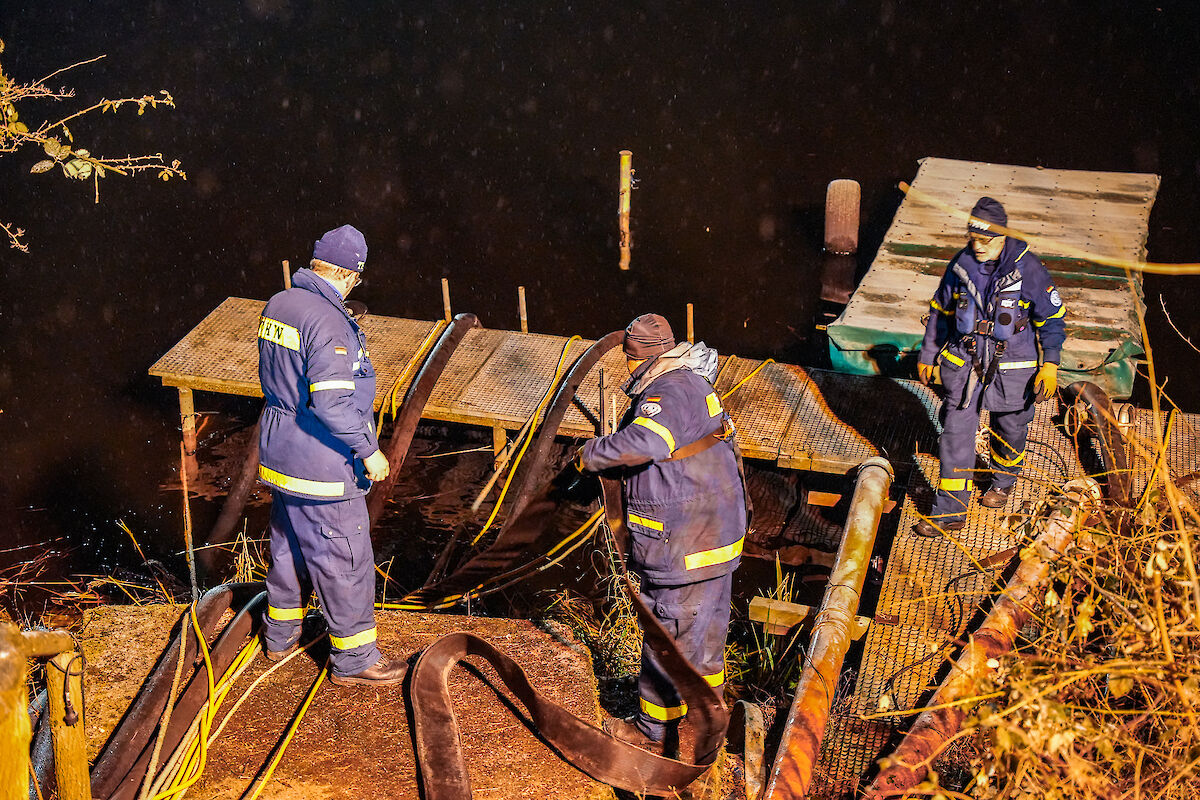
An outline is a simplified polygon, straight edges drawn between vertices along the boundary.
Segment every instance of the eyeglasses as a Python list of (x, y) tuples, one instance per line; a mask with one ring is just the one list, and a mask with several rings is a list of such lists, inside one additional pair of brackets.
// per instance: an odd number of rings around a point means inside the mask
[(1001, 237), (972, 232), (968, 234), (970, 241), (984, 245), (988, 245), (994, 242)]

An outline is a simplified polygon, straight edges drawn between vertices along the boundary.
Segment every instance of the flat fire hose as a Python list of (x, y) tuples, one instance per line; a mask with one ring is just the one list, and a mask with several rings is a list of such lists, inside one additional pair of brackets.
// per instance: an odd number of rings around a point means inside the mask
[[(409, 699), (412, 705), (417, 757), (427, 800), (469, 800), (472, 792), (447, 682), (450, 671), (466, 656), (481, 657), (494, 667), (502, 682), (524, 707), (542, 740), (566, 761), (600, 782), (643, 795), (668, 795), (694, 781), (715, 761), (728, 727), (729, 714), (719, 694), (681, 654), (674, 640), (640, 598), (628, 577), (624, 578), (625, 590), (637, 614), (646, 640), (689, 709), (680, 723), (692, 735), (679, 738), (692, 743), (692, 763), (655, 755), (610, 735), (552, 702), (532, 687), (519, 664), (479, 637), (461, 632), (442, 637), (423, 651), (412, 672)], [(601, 478), (607, 520), (623, 560), (627, 537), (620, 486), (616, 480)], [(510, 526), (514, 531), (544, 523), (550, 486), (529, 502)]]

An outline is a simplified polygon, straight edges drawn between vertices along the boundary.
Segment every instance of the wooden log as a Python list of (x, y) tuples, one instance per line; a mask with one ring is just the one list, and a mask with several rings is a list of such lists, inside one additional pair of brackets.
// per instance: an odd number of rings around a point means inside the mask
[(632, 185), (632, 152), (628, 150), (621, 150), (620, 155), (620, 171), (618, 216), (620, 236), (619, 244), (620, 248), (620, 261), (619, 266), (621, 270), (630, 270), (632, 239), (630, 228), (630, 200)]
[(81, 655), (76, 650), (53, 656), (46, 669), (49, 702), (48, 711), (52, 733), (59, 800), (92, 800), (88, 767), (82, 684), (83, 667)]

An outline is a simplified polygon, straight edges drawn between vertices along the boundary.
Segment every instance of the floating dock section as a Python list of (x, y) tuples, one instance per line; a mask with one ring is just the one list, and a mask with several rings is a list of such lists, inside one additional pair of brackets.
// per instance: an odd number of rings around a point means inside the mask
[[(1124, 270), (1095, 264), (1066, 254), (1075, 250), (1126, 261), (1145, 261), (1149, 216), (1161, 181), (1157, 175), (1048, 169), (931, 158), (922, 159), (912, 188), (967, 213), (980, 196), (991, 196), (1005, 204), (1010, 228), (1041, 238), (1033, 249), (1051, 273), (1067, 307), (1067, 339), (1062, 355), (1060, 382), (1062, 386), (1081, 379), (1095, 383), (1116, 399), (1130, 396), (1137, 358), (1144, 353), (1138, 315), (1144, 308), (1140, 272), (1127, 276)], [(966, 244), (965, 221), (910, 195), (904, 199), (870, 268), (839, 318), (827, 327), (834, 369), (854, 374), (913, 375), (924, 329), (922, 318), (950, 258)]]

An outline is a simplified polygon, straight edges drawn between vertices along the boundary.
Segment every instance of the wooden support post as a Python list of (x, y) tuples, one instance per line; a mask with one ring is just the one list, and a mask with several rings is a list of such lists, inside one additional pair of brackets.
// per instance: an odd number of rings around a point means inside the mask
[(449, 286), (447, 277), (441, 280), (442, 295), (444, 311), (444, 317), (446, 322), (452, 321), (452, 314), (450, 301)]
[(609, 410), (608, 412), (608, 395), (605, 370), (602, 366), (599, 370), (599, 399), (600, 403), (599, 412), (599, 429), (596, 435), (601, 436), (611, 433), (608, 427)]
[(196, 428), (196, 416), (192, 389), (185, 387), (178, 387), (182, 437), (184, 449), (184, 466), (189, 477), (194, 479), (198, 473), (198, 463), (197, 456), (198, 442)]
[(283, 281), (285, 290), (292, 288), (290, 265), (288, 260), (282, 260)]
[(6, 621), (0, 621), (0, 800), (26, 800), (28, 793), (28, 770), (31, 735), (28, 694), (26, 678), (26, 657), (21, 646), (21, 633), (17, 625)]
[(495, 426), (492, 428), (493, 440), (493, 449), (494, 457), (493, 468), (498, 468), (500, 464), (500, 456), (508, 444), (507, 440), (506, 431), (503, 427)]
[[(82, 685), (83, 670), (82, 659), (76, 650), (57, 655), (51, 659), (46, 669), (49, 704), (47, 711), (51, 725), (59, 799), (64, 800), (91, 800), (90, 781), (87, 756)], [(64, 703), (64, 698), (69, 699), (69, 706)]]
[(628, 150), (621, 150), (620, 155), (620, 172), (618, 216), (620, 235), (619, 243), (620, 247), (620, 261), (619, 266), (621, 270), (630, 270), (632, 239), (630, 228), (630, 200), (632, 185), (632, 152)]
[(695, 342), (694, 325), (694, 308), (693, 304), (689, 302), (686, 306), (686, 330), (687, 340), (690, 344)]
[(519, 311), (520, 329), (522, 333), (528, 333), (528, 322), (526, 305), (525, 286), (518, 286), (518, 299)]

